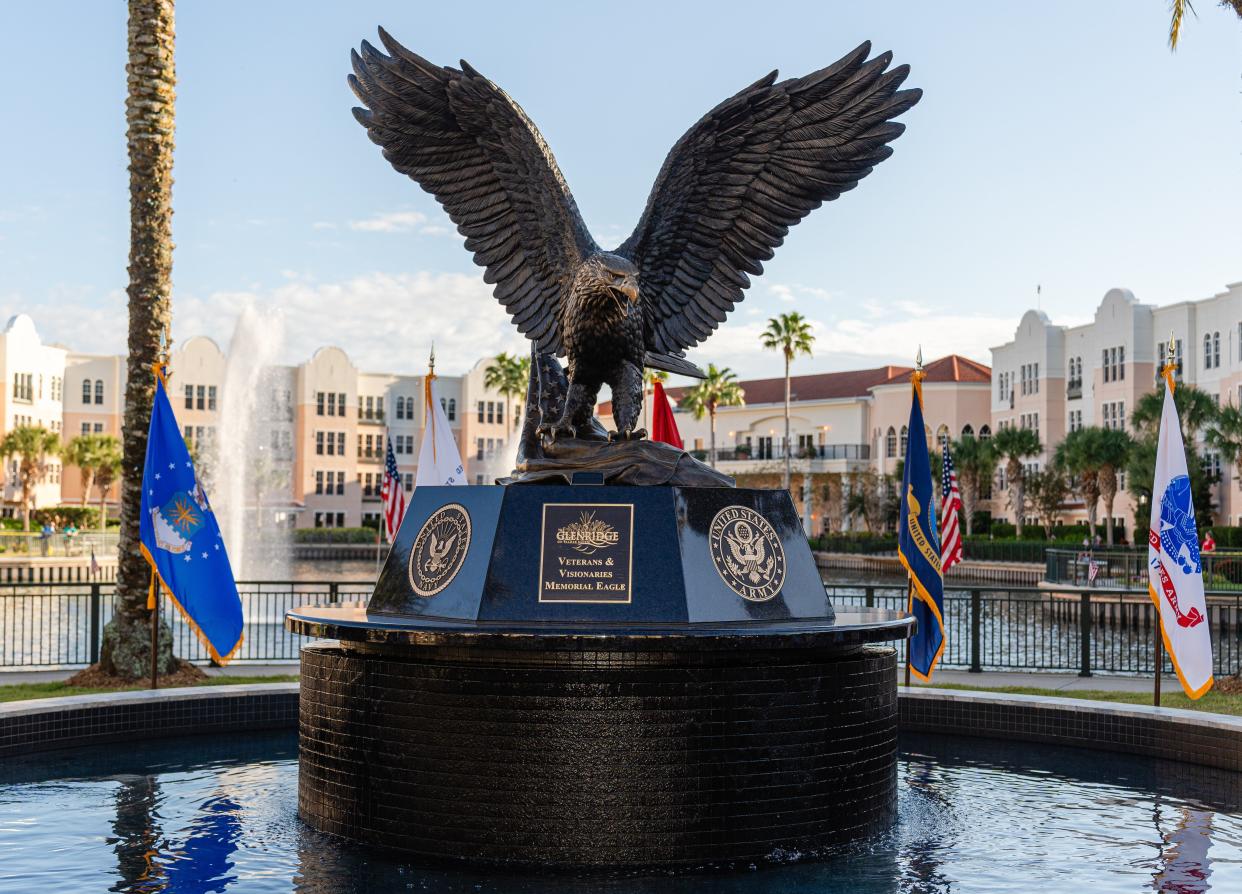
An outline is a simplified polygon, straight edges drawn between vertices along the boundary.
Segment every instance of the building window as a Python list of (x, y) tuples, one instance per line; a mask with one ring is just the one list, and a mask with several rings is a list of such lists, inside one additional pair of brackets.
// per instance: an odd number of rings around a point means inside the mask
[(476, 460), (482, 461), (484, 457), (484, 446), (485, 442), (483, 438), (477, 438), (476, 443)]
[(315, 472), (315, 494), (324, 494), (324, 472), (321, 470)]
[(897, 434), (895, 429), (890, 426), (887, 432), (885, 442), (885, 454), (887, 458), (895, 458), (897, 454)]
[(901, 456), (905, 456), (907, 452), (908, 434), (908, 430), (907, 426), (903, 425), (900, 431), (899, 447)]
[(1212, 369), (1211, 339), (1210, 334), (1205, 333), (1203, 339), (1204, 369)]
[(345, 475), (344, 471), (338, 471), (336, 474), (336, 495), (344, 495), (344, 479)]
[(483, 401), (477, 401), (477, 420), (480, 424), (485, 421), (485, 405)]
[(339, 432), (336, 434), (337, 450), (338, 455), (342, 456), (346, 456), (345, 439), (345, 432)]
[(1213, 332), (1213, 365), (1216, 369), (1220, 367), (1220, 331)]
[(504, 402), (497, 402), (496, 421), (499, 425), (504, 423)]
[(456, 400), (451, 398), (448, 400), (447, 419), (450, 421), (456, 421)]
[(405, 418), (405, 400), (404, 396), (398, 396), (396, 403), (396, 418), (400, 420)]
[(492, 401), (487, 401), (487, 423), (494, 423), (495, 419), (495, 403)]
[[(82, 404), (90, 404), (92, 401), (92, 384), (90, 379), (85, 379), (82, 383)], [(1242, 328), (1242, 324), (1240, 324), (1240, 328)]]
[(319, 416), (325, 416), (325, 396), (323, 392), (316, 392), (315, 399), (316, 397), (316, 414)]
[(208, 386), (208, 409), (214, 412), (217, 408), (217, 386), (211, 385), (213, 386)]
[(325, 442), (324, 444), (325, 433), (321, 431), (317, 431), (315, 434), (316, 447), (315, 451), (317, 455), (325, 455)]

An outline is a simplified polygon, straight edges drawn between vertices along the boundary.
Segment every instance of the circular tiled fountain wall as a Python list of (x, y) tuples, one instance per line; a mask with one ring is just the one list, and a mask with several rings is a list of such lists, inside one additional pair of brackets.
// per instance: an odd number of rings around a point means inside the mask
[(314, 828), (374, 846), (420, 856), (511, 864), (578, 866), (670, 865), (784, 859), (872, 833), (892, 822), (896, 799), (897, 705), (895, 651), (888, 647), (864, 647), (844, 653), (812, 649), (705, 648), (687, 637), (625, 647), (599, 645), (544, 650), (434, 646), (373, 649), (316, 643), (302, 649), (299, 811)]

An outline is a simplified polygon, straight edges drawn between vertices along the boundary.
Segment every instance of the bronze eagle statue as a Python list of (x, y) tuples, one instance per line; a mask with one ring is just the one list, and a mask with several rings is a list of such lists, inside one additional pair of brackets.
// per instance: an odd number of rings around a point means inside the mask
[(901, 88), (909, 66), (890, 68), (890, 52), (869, 59), (869, 42), (813, 75), (778, 82), (775, 71), (718, 105), (683, 135), (666, 158), (635, 231), (616, 250), (605, 251), (592, 239), (547, 143), (519, 105), (463, 59), (460, 69), (437, 66), (399, 44), (381, 28), (379, 34), (388, 56), (365, 41), (352, 55), (350, 86), (364, 106), (353, 113), (396, 170), (412, 178), (445, 208), (502, 305), (538, 352), (566, 357), (569, 388), (559, 419), (544, 419), (539, 434), (573, 438), (591, 426), (593, 406), (603, 383), (612, 387), (616, 438), (644, 437), (635, 427), (641, 413), (644, 366), (702, 378), (684, 352), (707, 338), (726, 317), (792, 227), (816, 207), (852, 188), (893, 151), (889, 145), (905, 128), (892, 120), (918, 102), (922, 91)]

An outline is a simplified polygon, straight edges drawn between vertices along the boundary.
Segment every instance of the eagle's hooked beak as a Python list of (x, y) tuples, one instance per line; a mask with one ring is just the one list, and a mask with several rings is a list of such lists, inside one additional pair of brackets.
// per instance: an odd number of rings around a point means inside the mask
[(621, 282), (616, 287), (630, 302), (637, 303), (639, 296), (639, 291), (636, 277), (627, 274)]

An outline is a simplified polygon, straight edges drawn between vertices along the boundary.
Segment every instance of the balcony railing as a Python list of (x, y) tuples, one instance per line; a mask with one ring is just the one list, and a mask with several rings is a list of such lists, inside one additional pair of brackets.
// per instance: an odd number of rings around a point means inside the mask
[[(794, 446), (790, 455), (793, 460), (869, 460), (871, 455), (870, 444), (832, 444), (820, 445)], [(717, 461), (753, 461), (784, 460), (785, 452), (781, 446), (774, 446), (770, 449), (737, 447), (733, 448), (717, 448)]]
[(1082, 396), (1082, 379), (1070, 379), (1067, 384), (1067, 400), (1080, 399)]
[(359, 412), (359, 422), (365, 424), (383, 425), (385, 422), (385, 416), (383, 411), (374, 411), (368, 412), (361, 410)]

